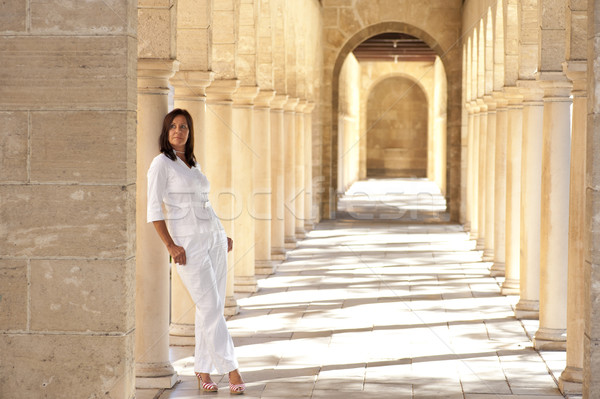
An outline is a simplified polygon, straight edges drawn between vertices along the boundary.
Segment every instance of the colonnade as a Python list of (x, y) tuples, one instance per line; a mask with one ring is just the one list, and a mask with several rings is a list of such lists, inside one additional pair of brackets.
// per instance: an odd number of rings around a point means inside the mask
[[(584, 252), (587, 96), (585, 36), (587, 15), (580, 2), (535, 1), (470, 2), (482, 16), (464, 42), (464, 98), (467, 156), (466, 209), (462, 217), (471, 236), (483, 252), (483, 260), (491, 262), (491, 275), (504, 275), (501, 294), (519, 296), (514, 316), (524, 319), (539, 319), (539, 328), (534, 337), (534, 347), (538, 350), (567, 350), (567, 366), (560, 378), (560, 388), (565, 393), (582, 393), (584, 380)], [(504, 41), (505, 33), (520, 40)], [(497, 68), (486, 68), (491, 58)], [(493, 51), (501, 45), (502, 52)]]

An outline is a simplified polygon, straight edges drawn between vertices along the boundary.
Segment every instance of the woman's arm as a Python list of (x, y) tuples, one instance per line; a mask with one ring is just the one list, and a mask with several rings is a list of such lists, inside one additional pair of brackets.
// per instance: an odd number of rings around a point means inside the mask
[(167, 228), (166, 224), (164, 220), (153, 221), (154, 226), (161, 239), (166, 246), (169, 253), (173, 259), (174, 262), (181, 265), (186, 265), (186, 256), (184, 248), (175, 244), (170, 235)]

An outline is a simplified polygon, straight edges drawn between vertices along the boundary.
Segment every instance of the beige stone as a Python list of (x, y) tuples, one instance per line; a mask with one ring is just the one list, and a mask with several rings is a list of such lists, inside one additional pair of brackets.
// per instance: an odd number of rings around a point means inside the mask
[(357, 18), (357, 14), (354, 8), (340, 8), (339, 11), (339, 20), (338, 25), (341, 30), (345, 32), (354, 32), (359, 30), (364, 27), (361, 21)]
[(0, 230), (0, 254), (14, 256), (63, 256), (98, 258), (122, 258), (133, 256), (133, 245), (128, 238), (134, 232), (134, 196), (135, 188), (123, 186), (96, 186), (92, 185), (78, 186), (42, 185), (14, 186), (0, 186), (0, 219), (2, 223)]
[(2, 12), (0, 15), (0, 32), (22, 32), (26, 31), (27, 21), (27, 3), (20, 0), (10, 0), (2, 4)]
[(239, 34), (238, 39), (238, 54), (256, 54), (256, 46), (255, 29), (253, 25), (248, 26), (240, 26), (238, 29)]
[(140, 58), (161, 58), (166, 59), (171, 58), (174, 48), (173, 40), (171, 40), (171, 9), (152, 9), (139, 9), (138, 12), (138, 56)]
[(190, 28), (200, 28), (207, 29), (210, 25), (210, 0), (177, 0), (177, 26), (178, 34), (181, 29)]
[(0, 112), (0, 182), (26, 182), (28, 179), (27, 160), (28, 156), (28, 135), (29, 131), (28, 122), (28, 113), (24, 112)]
[(134, 89), (135, 73), (131, 71), (128, 62), (136, 55), (130, 51), (135, 47), (135, 40), (119, 36), (105, 37), (42, 37), (2, 36), (0, 40), (0, 51), (2, 58), (0, 65), (0, 109), (23, 109), (43, 107), (47, 110), (56, 109), (79, 109), (92, 107), (113, 110), (125, 109), (135, 104), (135, 93)]
[(127, 25), (128, 19), (122, 17), (128, 14), (129, 2), (122, 0), (110, 1), (96, 0), (81, 2), (56, 2), (34, 1), (29, 2), (31, 32), (38, 34), (58, 34), (101, 35), (126, 33), (128, 29)]
[(80, 260), (31, 260), (31, 330), (36, 331), (101, 332), (117, 332), (128, 331), (135, 327), (134, 313), (135, 261)]
[(177, 33), (177, 52), (181, 70), (208, 70), (210, 65), (209, 42), (209, 33), (207, 29), (179, 29)]
[(537, 6), (542, 8), (540, 13), (541, 17), (541, 23), (542, 29), (559, 29), (564, 30), (566, 23), (566, 14), (567, 2), (560, 0), (545, 0)]
[(233, 11), (235, 2), (232, 0), (213, 0), (212, 3), (212, 7), (214, 11)]
[(562, 64), (565, 59), (565, 51), (566, 47), (565, 38), (566, 38), (564, 30), (560, 29), (561, 30), (541, 30), (541, 39), (540, 44), (542, 49), (539, 69), (543, 72), (548, 71), (562, 71)]
[(213, 44), (212, 48), (211, 61), (212, 70), (215, 72), (218, 79), (225, 79), (227, 80), (232, 79), (236, 76), (235, 71), (235, 44)]
[(213, 43), (218, 44), (228, 44), (235, 43), (235, 36), (234, 17), (233, 12), (229, 11), (213, 11), (213, 22), (212, 37)]
[(324, 28), (328, 28), (337, 27), (338, 25), (338, 10), (334, 8), (324, 8), (323, 11), (323, 26)]
[(119, 335), (106, 336), (78, 335), (46, 335), (28, 334), (24, 335), (10, 334), (0, 335), (0, 352), (4, 355), (0, 365), (0, 396), (15, 399), (74, 397), (87, 398), (108, 397), (117, 399), (128, 399), (134, 396), (133, 349), (134, 344), (133, 332), (129, 331)]
[(128, 168), (130, 162), (135, 156), (134, 136), (122, 133), (135, 126), (135, 114), (127, 112), (77, 111), (79, 112), (31, 112), (31, 164), (31, 182), (71, 182), (131, 184), (135, 182), (135, 168)]
[(19, 330), (23, 331), (27, 329), (28, 317), (28, 279), (27, 262), (24, 260), (11, 260), (5, 259), (0, 261), (0, 328), (4, 331)]

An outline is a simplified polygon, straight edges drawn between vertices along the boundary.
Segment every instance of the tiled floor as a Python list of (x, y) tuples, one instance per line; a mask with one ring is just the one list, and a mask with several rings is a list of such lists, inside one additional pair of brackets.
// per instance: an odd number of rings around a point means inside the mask
[[(481, 261), (481, 255), (461, 226), (447, 222), (442, 198), (432, 184), (422, 180), (389, 180), (356, 183), (341, 201), (337, 220), (322, 222), (301, 241), (274, 275), (260, 279), (260, 292), (239, 299), (240, 313), (227, 321), (236, 345), (242, 373), (248, 385), (245, 398), (388, 398), (541, 399), (562, 397), (555, 382), (565, 365), (565, 354), (560, 352), (534, 352), (529, 336), (537, 329), (537, 322), (515, 320), (513, 308), (517, 298), (498, 295), (501, 279), (489, 277), (489, 264)], [(203, 394), (197, 389), (193, 371), (193, 348), (172, 347), (172, 359), (181, 381), (171, 390), (137, 390), (137, 398), (191, 398), (203, 395), (216, 397), (229, 396), (226, 377), (217, 377), (221, 389), (218, 394)]]

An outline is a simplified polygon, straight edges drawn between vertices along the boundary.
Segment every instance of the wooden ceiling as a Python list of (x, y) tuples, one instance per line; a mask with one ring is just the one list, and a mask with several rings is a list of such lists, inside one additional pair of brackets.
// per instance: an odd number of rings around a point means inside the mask
[(355, 48), (353, 52), (358, 61), (395, 61), (399, 62), (412, 61), (434, 61), (437, 54), (422, 40), (407, 34), (397, 33), (384, 33), (368, 39)]

